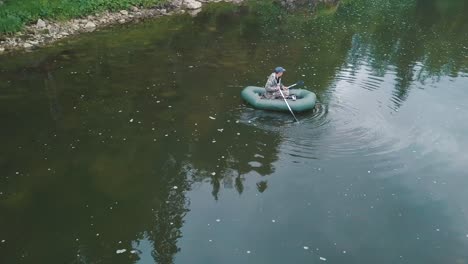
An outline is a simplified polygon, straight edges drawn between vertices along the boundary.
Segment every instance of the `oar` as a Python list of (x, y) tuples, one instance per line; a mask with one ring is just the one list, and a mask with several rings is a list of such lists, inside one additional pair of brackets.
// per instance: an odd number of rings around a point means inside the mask
[(298, 81), (298, 82), (294, 84), (287, 87), (289, 89), (296, 86), (301, 86), (305, 83), (302, 81)]
[[(299, 123), (298, 119), (297, 119), (289, 105), (283, 93), (282, 92), (280, 88), (279, 90), (289, 110), (293, 116), (295, 120), (295, 121)], [(294, 85), (290, 86), (291, 87)]]

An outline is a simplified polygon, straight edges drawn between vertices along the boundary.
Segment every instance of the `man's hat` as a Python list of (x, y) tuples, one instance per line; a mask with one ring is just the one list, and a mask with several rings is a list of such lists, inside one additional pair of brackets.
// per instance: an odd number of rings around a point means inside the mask
[(275, 72), (277, 73), (284, 72), (287, 70), (283, 68), (284, 67), (279, 66), (275, 68)]

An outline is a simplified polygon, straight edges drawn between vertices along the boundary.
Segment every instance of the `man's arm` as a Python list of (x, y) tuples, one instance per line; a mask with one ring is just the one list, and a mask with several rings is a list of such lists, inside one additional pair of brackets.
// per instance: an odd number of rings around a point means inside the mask
[(266, 84), (265, 87), (266, 91), (270, 92), (274, 92), (279, 90), (278, 87), (278, 85), (276, 83), (275, 78), (272, 74), (268, 79)]

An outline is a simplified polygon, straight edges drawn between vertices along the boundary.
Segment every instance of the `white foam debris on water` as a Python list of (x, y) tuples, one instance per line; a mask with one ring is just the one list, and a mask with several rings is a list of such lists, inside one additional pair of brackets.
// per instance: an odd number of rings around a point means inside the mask
[(435, 230), (438, 232), (441, 230), (438, 228)]
[(241, 121), (237, 120), (234, 122), (238, 123)]
[(136, 251), (138, 250), (131, 250), (130, 253), (135, 254), (139, 253)]
[(173, 225), (175, 223), (171, 222), (170, 221), (170, 225)]
[(178, 187), (177, 186), (173, 186), (173, 189), (178, 189)]
[(222, 220), (220, 219), (216, 219), (216, 222), (220, 222)]
[(326, 258), (322, 257), (318, 258), (323, 261), (326, 261)]
[(222, 132), (223, 132), (224, 129), (220, 128), (222, 129), (217, 129), (217, 131)]
[(341, 252), (344, 254), (348, 253), (344, 250)]
[(212, 242), (212, 240), (210, 239), (207, 241)]
[(216, 143), (216, 140), (212, 140), (212, 143)]
[(368, 173), (370, 174), (371, 172), (369, 169)]
[(1, 240), (1, 243), (5, 243), (7, 241), (5, 240)]
[(131, 123), (132, 123), (134, 119), (133, 118), (128, 121)]
[(209, 117), (210, 119), (215, 120), (217, 118), (210, 116)]
[(126, 249), (120, 249), (115, 251), (117, 252), (115, 253), (120, 254), (126, 252)]
[(165, 134), (165, 137), (169, 136), (167, 135), (169, 134)]
[(240, 135), (239, 131), (237, 134), (238, 135)]
[(274, 219), (271, 220), (273, 224), (274, 223), (277, 221)]
[(18, 175), (19, 175), (19, 172), (17, 170), (15, 174)]
[(249, 254), (252, 252), (249, 250), (247, 250), (246, 253)]
[(211, 175), (215, 176), (216, 174), (216, 172), (212, 172)]
[(96, 236), (99, 236), (101, 234), (97, 233)]
[(122, 113), (122, 110), (117, 111), (120, 113)]
[(303, 250), (308, 250), (310, 248), (307, 246), (302, 247), (305, 249)]
[(156, 103), (160, 103), (159, 99), (157, 102), (156, 100)]

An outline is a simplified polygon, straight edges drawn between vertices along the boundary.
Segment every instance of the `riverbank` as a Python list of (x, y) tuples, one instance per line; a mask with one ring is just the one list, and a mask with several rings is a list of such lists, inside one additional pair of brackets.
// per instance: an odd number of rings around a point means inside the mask
[[(0, 36), (0, 54), (23, 50), (28, 51), (51, 44), (59, 40), (75, 35), (86, 32), (91, 32), (97, 29), (117, 24), (123, 24), (133, 22), (137, 22), (145, 19), (175, 14), (188, 13), (195, 15), (199, 12), (205, 3), (218, 2), (222, 0), (172, 0), (154, 7), (144, 8), (132, 6), (128, 9), (123, 9), (116, 12), (106, 11), (80, 18), (77, 18), (65, 21), (59, 21), (39, 19), (33, 24), (25, 26), (24, 29), (11, 36)], [(230, 2), (238, 4), (243, 0), (224, 0), (224, 2)]]

